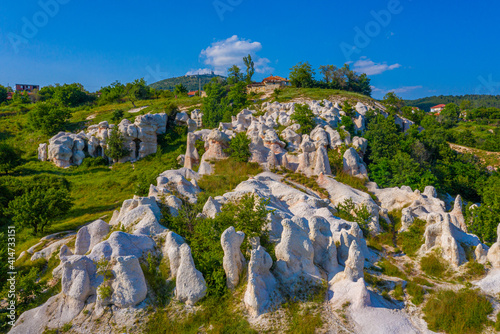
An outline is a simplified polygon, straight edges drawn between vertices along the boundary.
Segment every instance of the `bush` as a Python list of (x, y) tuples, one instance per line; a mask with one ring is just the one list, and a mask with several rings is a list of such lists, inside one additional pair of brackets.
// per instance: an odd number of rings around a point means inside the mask
[(337, 215), (341, 218), (345, 219), (345, 220), (357, 222), (363, 233), (366, 238), (369, 234), (368, 224), (371, 220), (371, 214), (366, 205), (365, 204), (359, 205), (361, 206), (356, 206), (351, 198), (347, 198), (344, 202), (338, 204), (337, 208), (338, 212)]
[(234, 160), (238, 162), (247, 162), (251, 155), (249, 147), (251, 140), (247, 136), (245, 132), (240, 132), (230, 141), (229, 148), (227, 151)]
[(426, 256), (421, 258), (420, 263), (421, 269), (428, 275), (434, 277), (440, 278), (444, 277), (447, 270), (448, 266), (442, 259), (433, 252)]
[(198, 210), (186, 200), (182, 209), (177, 217), (170, 216), (168, 210), (164, 210), (165, 226), (183, 236), (192, 249), (192, 253), (196, 268), (202, 272), (208, 286), (207, 295), (213, 295), (222, 296), (227, 289), (225, 273), (223, 267), (223, 258), (224, 254), (220, 241), (221, 234), (230, 226), (234, 226), (237, 231), (243, 231), (246, 237), (241, 249), (248, 249), (248, 237), (260, 236), (263, 247), (268, 243), (267, 233), (262, 230), (267, 221), (266, 201), (262, 200), (258, 201), (251, 195), (246, 195), (237, 203), (228, 203), (222, 207), (222, 211), (214, 218), (197, 218)]
[(64, 126), (71, 115), (70, 111), (64, 108), (59, 107), (51, 103), (45, 102), (37, 103), (33, 109), (28, 113), (28, 123), (33, 129), (37, 130), (41, 130), (44, 134), (49, 135), (53, 134), (61, 130)]
[(114, 110), (112, 115), (112, 119), (115, 123), (119, 123), (124, 116), (124, 111), (120, 109), (116, 109), (118, 110)]
[(308, 134), (312, 131), (316, 124), (314, 120), (314, 115), (307, 104), (295, 104), (295, 111), (290, 117), (292, 121), (294, 121), (301, 126), (299, 130), (296, 131), (300, 134)]
[(420, 305), (424, 300), (425, 289), (416, 283), (412, 281), (409, 281), (406, 287), (406, 290), (411, 297), (411, 302), (416, 305)]
[(105, 151), (106, 156), (111, 157), (115, 162), (125, 157), (130, 154), (130, 150), (124, 146), (125, 139), (121, 132), (116, 129), (112, 131), (107, 140), (107, 148)]
[(423, 309), (425, 315), (424, 318), (428, 324), (429, 329), (435, 331), (444, 331), (450, 334), (458, 334), (465, 333), (470, 334), (482, 332), (483, 327), (488, 321), (487, 316), (493, 311), (493, 307), (487, 298), (475, 290), (464, 289), (457, 292), (452, 290), (447, 290), (441, 291), (434, 297), (428, 301)]
[(43, 232), (44, 228), (50, 224), (55, 219), (66, 213), (72, 207), (72, 202), (68, 190), (64, 188), (46, 188), (35, 185), (26, 191), (21, 195), (14, 198), (8, 205), (7, 213), (12, 215), (12, 220), (19, 226), (27, 228), (33, 228), (33, 233)]
[(82, 168), (89, 168), (103, 166), (107, 166), (107, 164), (106, 159), (105, 159), (102, 157), (88, 157), (84, 159), (83, 160), (80, 166)]
[(425, 231), (426, 222), (420, 219), (416, 219), (407, 231), (399, 233), (397, 237), (397, 243), (404, 253), (411, 257), (415, 256), (415, 255), (425, 241), (423, 236)]
[(22, 161), (19, 151), (5, 144), (0, 144), (0, 173), (6, 173), (10, 171), (14, 168), (20, 165)]

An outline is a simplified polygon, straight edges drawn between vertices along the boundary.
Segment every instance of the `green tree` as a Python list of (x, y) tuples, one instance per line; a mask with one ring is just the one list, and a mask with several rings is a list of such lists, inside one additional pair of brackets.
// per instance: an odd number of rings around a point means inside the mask
[(467, 210), (467, 218), (469, 232), (473, 233), (480, 237), (482, 241), (491, 244), (497, 240), (497, 228), (500, 223), (500, 174), (496, 173), (489, 178), (480, 188), (480, 194), (482, 198), (482, 201), (481, 205)]
[(291, 71), (289, 75), (291, 84), (295, 87), (304, 88), (309, 88), (314, 86), (314, 78), (315, 73), (308, 61), (305, 63), (300, 62), (294, 66), (290, 69)]
[(246, 75), (245, 79), (247, 84), (251, 84), (252, 82), (252, 78), (255, 72), (254, 62), (250, 54), (248, 54), (248, 56), (243, 58), (244, 63), (246, 67)]
[(335, 74), (337, 70), (337, 67), (333, 65), (323, 65), (319, 67), (320, 72), (323, 76), (323, 79), (326, 84), (332, 83), (335, 77)]
[(312, 131), (316, 124), (314, 120), (314, 115), (307, 104), (295, 104), (295, 112), (290, 116), (291, 120), (295, 122), (301, 126), (297, 132), (301, 134), (308, 134)]
[(460, 109), (456, 104), (452, 103), (448, 104), (447, 104), (445, 108), (441, 111), (439, 116), (438, 117), (438, 122), (445, 128), (450, 128), (455, 126), (458, 122), (460, 114)]
[(227, 82), (229, 85), (233, 85), (243, 80), (243, 74), (240, 69), (237, 65), (233, 65), (232, 67), (228, 69), (228, 73)]
[(69, 110), (63, 107), (60, 107), (52, 103), (48, 102), (42, 102), (37, 104), (28, 114), (28, 123), (33, 129), (37, 130), (41, 130), (44, 134), (49, 135), (53, 134), (62, 129), (67, 122), (71, 114)]
[(177, 85), (176, 85), (174, 89), (174, 94), (177, 96), (179, 96), (187, 94), (188, 92), (187, 88), (181, 83)]
[(390, 116), (386, 118), (382, 115), (378, 114), (376, 118), (369, 123), (365, 136), (368, 140), (370, 151), (370, 159), (373, 161), (383, 158), (391, 158), (395, 152), (399, 150), (400, 134), (395, 123), (394, 117)]
[(398, 113), (405, 104), (404, 100), (396, 95), (394, 92), (388, 92), (384, 97), (382, 101), (383, 104), (387, 107), (394, 107)]
[(472, 109), (473, 105), (471, 101), (469, 100), (463, 100), (460, 104), (460, 110), (464, 111)]
[(39, 232), (41, 232), (57, 218), (66, 213), (72, 207), (72, 201), (68, 190), (63, 187), (57, 188), (51, 188), (35, 186), (26, 191), (21, 195), (14, 198), (9, 204), (7, 210), (8, 214), (12, 215), (12, 219), (16, 225), (25, 228), (32, 228), (35, 235)]
[[(114, 82), (108, 86), (104, 87), (102, 87), (100, 91), (101, 95), (98, 99), (98, 103), (102, 105), (105, 104), (117, 102), (121, 102), (123, 98), (125, 95), (125, 86), (118, 81)], [(45, 86), (42, 90), (46, 88)]]
[(65, 84), (61, 86), (57, 85), (54, 89), (52, 97), (55, 103), (67, 107), (75, 107), (84, 103), (88, 101), (88, 95), (84, 88), (82, 84), (76, 83), (70, 84)]
[(245, 132), (239, 132), (230, 142), (228, 152), (233, 159), (239, 162), (247, 162), (251, 155), (249, 146), (251, 141), (247, 136)]
[(6, 101), (7, 101), (8, 93), (8, 92), (7, 88), (1, 85), (0, 86), (0, 103), (2, 103)]
[(120, 131), (115, 129), (109, 135), (107, 139), (107, 148), (105, 151), (106, 156), (114, 160), (115, 162), (129, 155), (130, 154), (130, 150), (124, 146), (125, 140), (124, 136)]
[(213, 78), (212, 81), (204, 86), (204, 89), (207, 95), (203, 100), (203, 125), (212, 128), (217, 127), (222, 120), (227, 109), (230, 107), (226, 98), (227, 92), (224, 86), (215, 78)]
[(10, 171), (14, 168), (21, 164), (22, 160), (21, 161), (21, 156), (19, 151), (9, 146), (10, 145), (0, 143), (0, 173), (6, 173)]
[(140, 78), (142, 79), (137, 79), (133, 82), (132, 83), (128, 83), (125, 87), (125, 93), (128, 98), (132, 103), (135, 108), (135, 101), (148, 99), (150, 96), (150, 90), (147, 86), (145, 81), (144, 78)]
[[(227, 97), (227, 101), (231, 104), (231, 108), (226, 109), (231, 113), (228, 113), (232, 116), (236, 115), (240, 111), (246, 106), (247, 101), (246, 84), (244, 81), (241, 81), (236, 84), (232, 86), (228, 93)], [(231, 121), (230, 116), (229, 118), (225, 117), (225, 121)]]
[(120, 109), (117, 109), (113, 111), (112, 120), (116, 123), (120, 122), (123, 119), (124, 115), (124, 111)]

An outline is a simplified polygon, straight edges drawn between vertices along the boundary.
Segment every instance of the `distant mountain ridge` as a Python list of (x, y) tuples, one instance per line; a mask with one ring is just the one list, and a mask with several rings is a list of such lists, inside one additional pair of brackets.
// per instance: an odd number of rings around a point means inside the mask
[(468, 100), (472, 102), (473, 107), (493, 107), (500, 108), (500, 95), (463, 95), (455, 96), (449, 95), (447, 96), (441, 95), (439, 96), (434, 96), (428, 97), (412, 100), (405, 100), (406, 105), (417, 107), (428, 112), (430, 109), (432, 107), (439, 104), (443, 104), (454, 103), (458, 105), (464, 100)]
[(175, 86), (182, 83), (189, 91), (194, 91), (199, 89), (199, 81), (200, 79), (202, 91), (204, 85), (210, 82), (213, 78), (217, 78), (221, 81), (225, 79), (225, 77), (219, 75), (213, 74), (205, 74), (201, 75), (188, 75), (184, 76), (165, 79), (151, 84), (149, 86), (155, 89), (168, 90), (174, 91)]

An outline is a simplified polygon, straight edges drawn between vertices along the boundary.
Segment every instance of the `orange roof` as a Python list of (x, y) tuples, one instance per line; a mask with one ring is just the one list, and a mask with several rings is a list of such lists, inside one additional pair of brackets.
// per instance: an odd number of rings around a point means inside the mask
[(286, 79), (278, 76), (274, 76), (272, 75), (268, 77), (262, 80), (264, 81), (261, 82), (274, 82), (285, 81), (289, 81)]
[(431, 109), (438, 108), (444, 108), (447, 106), (444, 104), (441, 104), (437, 105), (431, 108)]

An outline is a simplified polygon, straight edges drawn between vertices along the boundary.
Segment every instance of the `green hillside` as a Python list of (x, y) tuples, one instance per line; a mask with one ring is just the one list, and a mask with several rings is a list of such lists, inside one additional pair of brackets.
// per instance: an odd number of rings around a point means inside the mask
[(434, 96), (422, 98), (414, 100), (405, 100), (406, 105), (418, 107), (426, 111), (430, 111), (431, 107), (439, 104), (443, 104), (454, 103), (458, 105), (464, 100), (468, 100), (472, 102), (474, 108), (481, 107), (493, 107), (500, 108), (500, 95), (471, 95), (451, 96), (453, 95), (445, 96), (442, 95), (438, 96)]
[(155, 89), (168, 90), (174, 90), (175, 86), (182, 83), (186, 88), (190, 91), (198, 90), (199, 86), (199, 79), (201, 80), (201, 84), (202, 90), (204, 85), (211, 81), (214, 77), (219, 79), (220, 82), (226, 78), (224, 77), (213, 74), (205, 74), (199, 76), (195, 75), (191, 76), (184, 76), (172, 78), (165, 79), (151, 84), (149, 86)]

